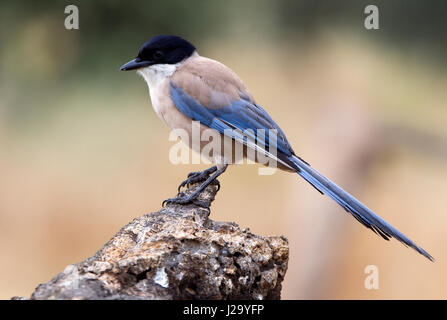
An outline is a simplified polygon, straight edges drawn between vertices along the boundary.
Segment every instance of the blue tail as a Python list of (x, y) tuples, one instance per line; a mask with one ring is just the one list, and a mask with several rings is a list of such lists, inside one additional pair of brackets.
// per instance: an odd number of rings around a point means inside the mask
[(428, 253), (417, 245), (407, 237), (348, 193), (339, 187), (334, 183), (325, 177), (300, 158), (292, 155), (289, 159), (296, 167), (297, 173), (323, 194), (327, 194), (362, 224), (387, 240), (393, 237), (395, 238), (407, 246), (412, 248), (427, 258), (431, 261), (435, 259)]

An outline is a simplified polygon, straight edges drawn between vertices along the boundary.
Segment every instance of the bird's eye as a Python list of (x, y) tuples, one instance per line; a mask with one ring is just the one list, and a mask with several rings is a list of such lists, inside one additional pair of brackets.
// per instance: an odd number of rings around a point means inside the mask
[(155, 51), (153, 54), (153, 58), (157, 60), (161, 59), (162, 57), (163, 59), (164, 53), (161, 51)]

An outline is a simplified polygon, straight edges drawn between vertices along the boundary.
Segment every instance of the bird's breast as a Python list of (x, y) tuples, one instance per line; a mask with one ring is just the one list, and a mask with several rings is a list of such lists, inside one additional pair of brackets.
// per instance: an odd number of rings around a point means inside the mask
[[(169, 79), (176, 70), (178, 66), (176, 65), (155, 65), (145, 68), (141, 69), (137, 72), (143, 77), (146, 82), (148, 86), (152, 105), (156, 113), (163, 121), (167, 122), (166, 116), (172, 106), (172, 102), (170, 98), (169, 90)], [(171, 127), (169, 123), (167, 124)]]

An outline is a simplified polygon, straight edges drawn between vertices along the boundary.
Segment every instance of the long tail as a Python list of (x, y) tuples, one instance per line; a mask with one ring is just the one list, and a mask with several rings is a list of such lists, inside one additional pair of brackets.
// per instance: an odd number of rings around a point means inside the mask
[(399, 231), (351, 195), (321, 174), (300, 158), (295, 156), (292, 156), (288, 159), (295, 164), (297, 169), (297, 173), (323, 194), (327, 194), (355, 218), (365, 226), (381, 236), (388, 241), (392, 236), (407, 246), (412, 248), (427, 258), (431, 261), (435, 259), (428, 253)]

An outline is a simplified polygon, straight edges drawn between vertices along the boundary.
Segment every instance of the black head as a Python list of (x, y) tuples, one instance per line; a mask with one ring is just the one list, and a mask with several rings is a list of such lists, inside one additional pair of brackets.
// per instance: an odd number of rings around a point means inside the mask
[(183, 38), (176, 36), (162, 35), (158, 35), (147, 41), (140, 49), (137, 57), (122, 66), (121, 70), (125, 71), (130, 70), (137, 69), (157, 64), (175, 64), (191, 56), (195, 50), (194, 46)]

